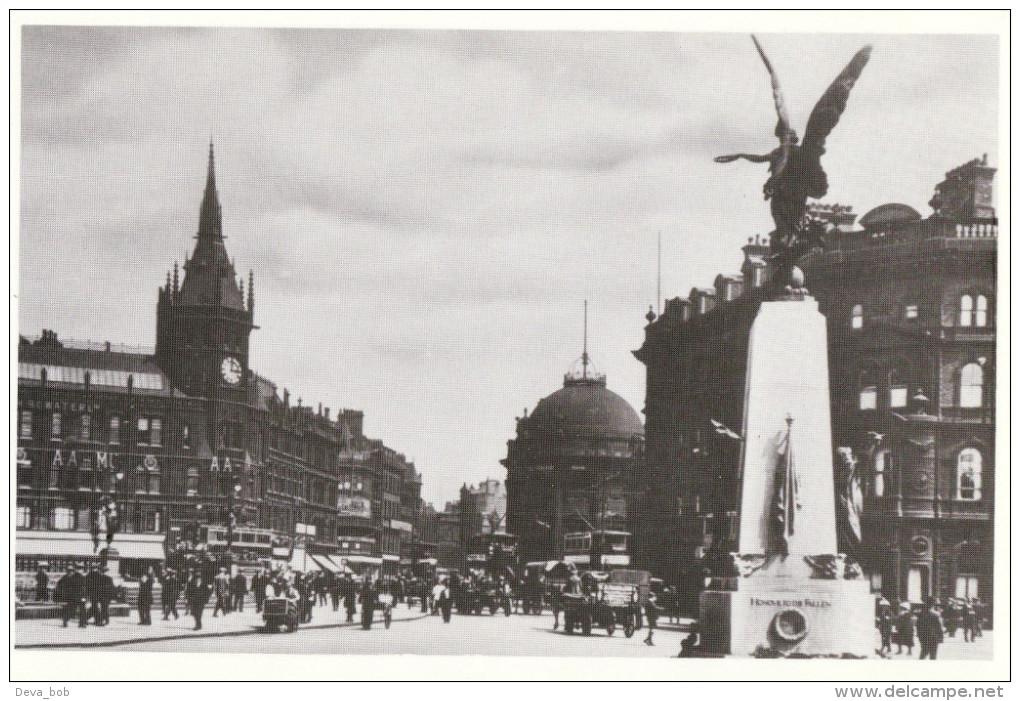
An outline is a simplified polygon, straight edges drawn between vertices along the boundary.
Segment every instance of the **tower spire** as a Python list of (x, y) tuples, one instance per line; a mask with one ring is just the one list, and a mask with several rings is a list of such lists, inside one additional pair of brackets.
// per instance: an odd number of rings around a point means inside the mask
[(221, 209), (219, 204), (215, 178), (214, 146), (210, 141), (208, 162), (207, 179), (205, 190), (201, 206), (198, 235), (200, 239), (207, 238), (215, 240), (222, 240), (222, 228)]

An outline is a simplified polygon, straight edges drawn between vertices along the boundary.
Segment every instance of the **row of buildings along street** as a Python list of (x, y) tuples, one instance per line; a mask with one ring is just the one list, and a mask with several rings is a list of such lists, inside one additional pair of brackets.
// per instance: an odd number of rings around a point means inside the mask
[[(109, 563), (123, 582), (201, 553), (252, 569), (271, 564), (380, 578), (488, 567), (497, 556), (518, 575), (528, 563), (563, 561), (581, 569), (641, 568), (678, 589), (682, 613), (695, 615), (698, 594), (733, 549), (739, 493), (739, 435), (748, 333), (767, 277), (768, 241), (751, 231), (739, 273), (718, 275), (713, 285), (667, 301), (661, 316), (649, 310), (644, 343), (634, 354), (647, 370), (645, 422), (594, 367), (586, 349), (555, 390), (518, 418), (503, 461), (506, 475), (462, 488), (459, 498), (438, 509), (422, 499), (423, 474), (405, 456), (363, 433), (363, 414), (293, 397), (249, 365), (251, 344), (257, 343), (257, 279), (238, 272), (226, 250), (211, 146), (206, 188), (200, 204), (197, 242), (182, 266), (174, 263), (156, 294), (156, 346), (149, 350), (71, 341), (52, 330), (20, 338), (18, 350), (16, 557), (19, 596), (32, 600), (37, 572), (61, 573), (69, 564)], [(990, 196), (995, 169), (979, 158), (950, 171), (935, 189), (931, 216), (892, 202), (858, 217), (849, 206), (816, 204), (813, 214), (831, 227), (825, 248), (803, 261), (807, 284), (828, 319), (834, 441), (859, 455), (865, 494), (863, 543), (856, 554), (877, 595), (895, 601), (977, 596), (992, 605), (995, 394), (995, 267), (998, 224)]]

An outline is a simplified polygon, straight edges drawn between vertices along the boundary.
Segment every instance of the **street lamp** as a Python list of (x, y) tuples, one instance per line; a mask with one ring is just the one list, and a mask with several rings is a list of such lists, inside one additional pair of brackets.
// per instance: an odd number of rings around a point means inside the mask
[(119, 529), (119, 510), (118, 503), (120, 500), (121, 484), (124, 478), (124, 472), (117, 472), (115, 476), (113, 500), (108, 509), (106, 522), (107, 528), (107, 547), (111, 545), (114, 537), (114, 533)]
[(232, 562), (233, 531), (236, 519), (234, 512), (234, 499), (240, 497), (242, 487), (240, 484), (235, 483), (230, 491), (228, 491), (227, 545), (227, 553)]

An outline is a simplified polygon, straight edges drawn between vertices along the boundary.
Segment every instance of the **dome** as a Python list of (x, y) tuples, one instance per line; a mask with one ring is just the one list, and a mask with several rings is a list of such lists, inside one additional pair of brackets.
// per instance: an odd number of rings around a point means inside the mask
[(887, 226), (917, 221), (922, 218), (921, 214), (911, 207), (900, 203), (887, 203), (879, 206), (871, 210), (860, 218), (859, 223), (863, 228), (871, 230)]
[(575, 378), (568, 375), (562, 388), (540, 400), (529, 419), (529, 428), (536, 431), (565, 437), (592, 438), (628, 441), (635, 436), (643, 436), (644, 430), (638, 414), (628, 402), (607, 388), (604, 377)]

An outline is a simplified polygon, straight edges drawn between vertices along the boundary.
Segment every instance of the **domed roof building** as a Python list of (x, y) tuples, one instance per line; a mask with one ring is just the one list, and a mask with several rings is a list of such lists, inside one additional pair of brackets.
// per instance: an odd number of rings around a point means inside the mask
[(586, 349), (578, 363), (564, 377), (563, 387), (540, 400), (532, 413), (518, 418), (516, 436), (508, 441), (507, 457), (502, 462), (507, 467), (508, 530), (518, 536), (521, 552), (527, 561), (565, 560), (585, 569), (605, 569), (630, 565), (630, 535), (636, 497), (642, 492), (640, 462), (643, 454), (644, 430), (638, 414), (628, 402), (607, 388), (606, 377), (593, 371)]

